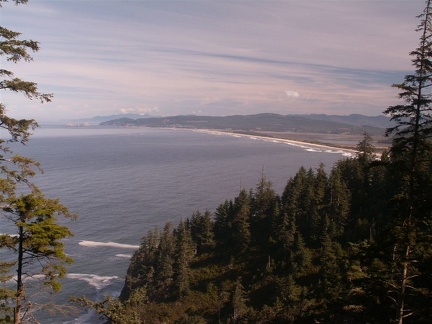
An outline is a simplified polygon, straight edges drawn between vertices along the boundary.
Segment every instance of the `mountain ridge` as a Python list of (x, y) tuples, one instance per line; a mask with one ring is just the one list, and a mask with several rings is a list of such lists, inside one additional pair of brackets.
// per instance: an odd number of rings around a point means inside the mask
[(105, 126), (130, 126), (153, 127), (178, 128), (203, 129), (214, 129), (235, 131), (254, 132), (271, 131), (278, 132), (311, 133), (334, 134), (362, 134), (366, 132), (370, 134), (383, 134), (385, 129), (391, 126), (390, 119), (384, 116), (367, 116), (358, 114), (344, 115), (330, 115), (322, 114), (300, 115), (283, 115), (272, 113), (262, 113), (251, 115), (211, 116), (181, 115), (166, 117), (149, 117), (136, 119), (124, 117), (102, 122), (99, 124)]

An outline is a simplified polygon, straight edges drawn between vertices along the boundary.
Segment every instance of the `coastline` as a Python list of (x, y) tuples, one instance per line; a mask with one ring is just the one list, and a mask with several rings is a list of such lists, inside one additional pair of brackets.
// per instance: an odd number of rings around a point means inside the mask
[(341, 154), (347, 157), (352, 157), (357, 154), (357, 150), (350, 148), (346, 148), (338, 146), (334, 146), (323, 143), (313, 143), (296, 139), (291, 139), (285, 138), (281, 136), (276, 137), (272, 135), (260, 134), (261, 133), (253, 134), (249, 134), (241, 133), (233, 131), (229, 131), (213, 129), (193, 129), (193, 131), (198, 132), (216, 135), (221, 135), (246, 138), (284, 144), (295, 146), (302, 148), (306, 150), (318, 152), (337, 153)]

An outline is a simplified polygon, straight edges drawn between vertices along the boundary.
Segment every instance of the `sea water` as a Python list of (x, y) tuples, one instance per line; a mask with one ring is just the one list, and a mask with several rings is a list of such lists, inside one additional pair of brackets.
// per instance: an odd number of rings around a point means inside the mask
[[(68, 268), (68, 276), (63, 282), (63, 291), (52, 296), (59, 304), (66, 303), (71, 296), (84, 296), (92, 300), (101, 300), (107, 295), (116, 296), (120, 293), (130, 258), (139, 245), (143, 235), (156, 226), (160, 228), (168, 221), (175, 223), (191, 216), (194, 211), (214, 210), (227, 199), (233, 199), (242, 188), (255, 188), (263, 175), (272, 182), (277, 193), (281, 194), (289, 178), (295, 174), (301, 166), (316, 169), (322, 162), (329, 171), (336, 161), (348, 154), (343, 151), (249, 136), (177, 129), (119, 128), (88, 127), (84, 128), (43, 127), (36, 130), (28, 145), (14, 147), (16, 152), (41, 162), (44, 173), (35, 177), (34, 181), (49, 198), (57, 198), (73, 212), (80, 216), (77, 221), (61, 221), (74, 232), (74, 237), (65, 240), (67, 254), (76, 261)], [(103, 323), (93, 312), (78, 308), (77, 312), (64, 317), (44, 314), (41, 322), (46, 323)]]

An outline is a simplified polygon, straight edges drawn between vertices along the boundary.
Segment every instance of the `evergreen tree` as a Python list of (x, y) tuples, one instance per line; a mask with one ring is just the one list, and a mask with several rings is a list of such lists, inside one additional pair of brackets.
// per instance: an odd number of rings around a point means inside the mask
[(158, 241), (159, 236), (157, 228), (153, 230), (149, 230), (145, 236), (141, 239), (141, 243), (139, 249), (135, 251), (131, 259), (131, 261), (126, 274), (125, 284), (121, 292), (120, 299), (124, 300), (128, 299), (132, 291), (140, 287), (154, 287), (155, 277), (155, 268), (157, 263)]
[(216, 209), (215, 215), (214, 232), (217, 250), (224, 256), (230, 248), (230, 240), (227, 234), (229, 233), (231, 226), (230, 220), (233, 208), (233, 202), (226, 200), (224, 203), (219, 205)]
[(248, 308), (246, 304), (247, 300), (246, 294), (244, 288), (241, 283), (241, 279), (239, 278), (235, 281), (234, 290), (231, 295), (232, 315), (232, 323), (237, 323), (241, 322), (241, 319), (247, 314), (248, 310)]
[(373, 144), (373, 141), (369, 134), (365, 132), (363, 140), (358, 143), (357, 147), (357, 151), (356, 158), (359, 163), (366, 167), (368, 167), (371, 162), (375, 160), (375, 148)]
[(251, 241), (250, 222), (250, 207), (251, 209), (250, 197), (245, 190), (241, 190), (239, 194), (235, 199), (233, 209), (232, 219), (230, 220), (231, 226), (231, 230), (230, 237), (234, 255), (244, 252), (250, 245)]
[(269, 245), (269, 240), (271, 235), (273, 223), (276, 221), (277, 214), (279, 213), (277, 197), (276, 193), (272, 188), (272, 183), (265, 179), (264, 175), (262, 175), (261, 180), (252, 196), (252, 201), (250, 227), (252, 240), (255, 245), (261, 248)]
[(207, 209), (203, 215), (198, 211), (194, 212), (189, 222), (190, 223), (190, 227), (192, 239), (196, 245), (197, 253), (199, 254), (209, 248), (213, 247), (215, 243), (214, 241), (213, 224), (210, 213)]
[(167, 287), (172, 283), (174, 274), (175, 247), (176, 243), (173, 231), (174, 231), (172, 222), (167, 222), (165, 225), (161, 235), (157, 253), (156, 269), (157, 268), (156, 274), (158, 281), (163, 287)]
[(175, 232), (176, 240), (175, 254), (175, 258), (174, 279), (178, 297), (181, 298), (189, 293), (190, 286), (190, 263), (194, 255), (195, 250), (193, 244), (190, 232), (183, 220), (181, 220)]
[(432, 94), (431, 90), (432, 80), (432, 23), (431, 1), (427, 0), (423, 14), (419, 15), (420, 21), (417, 31), (421, 33), (419, 46), (410, 53), (415, 70), (414, 74), (405, 76), (404, 83), (393, 85), (400, 90), (399, 97), (406, 103), (389, 107), (384, 113), (391, 116), (392, 120), (396, 122), (396, 126), (387, 130), (387, 135), (394, 135), (393, 142), (390, 152), (392, 167), (392, 172), (398, 176), (398, 191), (394, 196), (391, 202), (393, 207), (393, 219), (391, 230), (394, 250), (393, 259), (396, 275), (392, 283), (394, 289), (391, 297), (395, 299), (396, 309), (395, 322), (402, 323), (407, 318), (416, 319), (415, 304), (419, 305), (422, 300), (427, 300), (428, 290), (421, 284), (423, 275), (418, 266), (424, 258), (429, 258), (432, 253), (430, 242), (424, 240), (432, 233), (429, 225), (432, 212), (432, 187), (430, 180), (432, 153), (431, 139), (432, 135)]
[(327, 214), (331, 222), (330, 227), (329, 234), (334, 237), (341, 237), (345, 233), (345, 229), (348, 225), (350, 210), (350, 193), (348, 189), (343, 181), (340, 173), (337, 168), (333, 168), (329, 178), (329, 201), (327, 209)]
[[(66, 207), (60, 204), (58, 200), (45, 198), (39, 191), (34, 193), (14, 198), (9, 199), (8, 204), (2, 208), (5, 213), (5, 217), (15, 224), (18, 231), (15, 235), (11, 236), (7, 235), (2, 235), (4, 243), (6, 237), (8, 242), (6, 246), (17, 254), (16, 261), (12, 266), (16, 268), (17, 274), (14, 313), (14, 319), (15, 323), (21, 323), (25, 316), (29, 307), (25, 286), (25, 279), (40, 274), (44, 276), (43, 284), (49, 286), (56, 292), (60, 290), (61, 285), (58, 279), (64, 277), (66, 273), (66, 269), (64, 265), (72, 262), (72, 259), (65, 254), (64, 245), (60, 240), (72, 235), (68, 228), (57, 223), (56, 215), (61, 215), (68, 218), (74, 218), (75, 216), (69, 213)], [(38, 264), (42, 269), (33, 266)]]
[(320, 301), (318, 314), (322, 313), (323, 318), (327, 321), (342, 321), (338, 317), (342, 314), (340, 310), (337, 306), (341, 299), (345, 284), (344, 275), (345, 271), (343, 267), (344, 261), (344, 255), (343, 250), (339, 243), (332, 241), (329, 234), (329, 223), (328, 219), (325, 223), (323, 230), (323, 234), (319, 256), (319, 263), (320, 269), (319, 273), (318, 296), (317, 296)]

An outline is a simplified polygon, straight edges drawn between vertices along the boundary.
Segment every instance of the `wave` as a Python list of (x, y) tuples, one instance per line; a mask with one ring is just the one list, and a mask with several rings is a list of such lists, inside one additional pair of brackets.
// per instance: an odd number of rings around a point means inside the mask
[(122, 258), (128, 258), (128, 259), (132, 258), (132, 255), (130, 254), (117, 254), (114, 256)]
[(16, 234), (2, 233), (0, 233), (0, 237), (1, 236), (5, 235), (4, 236), (14, 237), (18, 237), (20, 235)]
[(99, 290), (111, 285), (112, 281), (119, 279), (119, 277), (117, 276), (103, 276), (92, 274), (87, 274), (69, 273), (71, 274), (67, 274), (67, 278), (80, 280), (85, 282)]
[(120, 243), (112, 242), (105, 242), (89, 241), (83, 240), (79, 242), (79, 245), (89, 247), (111, 247), (129, 249), (138, 249), (139, 247), (139, 245), (124, 244)]
[(318, 144), (310, 143), (294, 140), (278, 138), (268, 138), (270, 137), (251, 135), (226, 132), (202, 129), (198, 129), (193, 131), (215, 135), (222, 135), (240, 138), (249, 138), (247, 139), (266, 141), (274, 143), (285, 144), (292, 146), (299, 147), (309, 152), (334, 153), (340, 154), (344, 156), (351, 157), (355, 155), (355, 151), (351, 149), (342, 149), (334, 148), (330, 146), (323, 144)]

